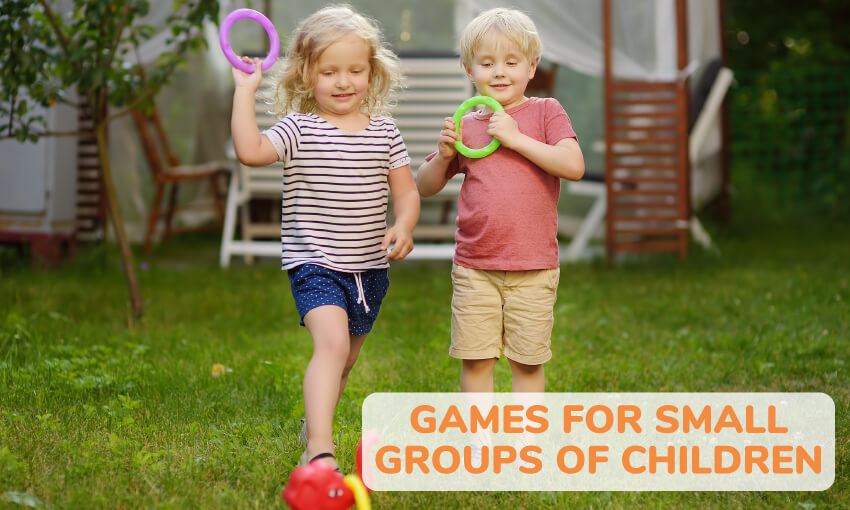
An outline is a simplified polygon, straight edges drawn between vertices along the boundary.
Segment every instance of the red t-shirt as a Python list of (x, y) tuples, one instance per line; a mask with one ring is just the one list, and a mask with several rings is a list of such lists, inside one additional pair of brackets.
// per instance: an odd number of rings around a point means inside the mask
[[(465, 174), (458, 201), (455, 264), (474, 269), (511, 271), (559, 268), (559, 258), (557, 237), (557, 207), (560, 189), (560, 179), (547, 173), (517, 152), (500, 146), (495, 152), (485, 158), (473, 159), (457, 154), (448, 167), (446, 177), (450, 178), (459, 172)], [(576, 137), (567, 114), (556, 99), (533, 97), (505, 112), (517, 121), (521, 133), (552, 146), (565, 138)], [(486, 134), (490, 115), (476, 112), (463, 117), (463, 143), (469, 147), (481, 147), (489, 143), (490, 137)]]

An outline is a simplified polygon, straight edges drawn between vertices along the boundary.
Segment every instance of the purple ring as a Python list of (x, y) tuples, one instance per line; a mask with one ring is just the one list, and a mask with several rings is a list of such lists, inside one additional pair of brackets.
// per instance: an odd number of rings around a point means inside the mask
[(225, 56), (232, 65), (238, 69), (246, 73), (253, 73), (255, 69), (253, 65), (242, 61), (235, 53), (231, 47), (229, 40), (229, 31), (234, 22), (241, 19), (250, 19), (256, 21), (264, 28), (268, 35), (270, 40), (270, 47), (268, 55), (263, 61), (261, 67), (262, 71), (266, 71), (273, 66), (279, 55), (280, 42), (275, 28), (271, 21), (261, 13), (255, 10), (246, 8), (241, 8), (233, 11), (225, 17), (220, 26), (219, 39), (220, 45)]

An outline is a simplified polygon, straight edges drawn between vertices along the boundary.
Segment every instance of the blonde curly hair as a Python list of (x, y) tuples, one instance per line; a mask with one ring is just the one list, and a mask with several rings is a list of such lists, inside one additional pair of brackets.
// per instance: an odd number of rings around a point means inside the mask
[(302, 21), (293, 34), (274, 94), (272, 112), (278, 119), (291, 112), (316, 113), (318, 106), (314, 93), (316, 77), (316, 65), (322, 52), (345, 35), (353, 33), (364, 40), (370, 48), (370, 66), (369, 87), (361, 109), (371, 115), (391, 116), (389, 110), (394, 105), (395, 97), (402, 84), (402, 78), (399, 59), (383, 42), (376, 22), (356, 12), (349, 5), (334, 5), (323, 8)]

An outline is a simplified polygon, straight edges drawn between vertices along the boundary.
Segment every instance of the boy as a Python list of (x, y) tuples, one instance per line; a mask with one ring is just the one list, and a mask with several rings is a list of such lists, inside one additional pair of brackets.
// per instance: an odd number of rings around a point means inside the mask
[(541, 53), (541, 43), (533, 23), (524, 13), (499, 7), (482, 13), (465, 28), (460, 41), (462, 65), (480, 94), (494, 98), (505, 108), (505, 112), (467, 114), (463, 119), (463, 142), (469, 147), (482, 147), (494, 136), (502, 145), (490, 156), (472, 160), (457, 153), (453, 145), (458, 139), (452, 118), (447, 118), (438, 140), (438, 151), (428, 156), (415, 177), (421, 195), (428, 197), (440, 191), (455, 173), (465, 174), (458, 202), (456, 250), (452, 272), (453, 283), (451, 356), (462, 360), (460, 383), (462, 392), (492, 392), (494, 367), (503, 349), (511, 367), (513, 392), (544, 392), (545, 386), (543, 364), (551, 358), (550, 339), (560, 269), (557, 238), (557, 207), (561, 178), (579, 180), (584, 174), (584, 159), (566, 112), (555, 99), (525, 98), (525, 90), (537, 67)]

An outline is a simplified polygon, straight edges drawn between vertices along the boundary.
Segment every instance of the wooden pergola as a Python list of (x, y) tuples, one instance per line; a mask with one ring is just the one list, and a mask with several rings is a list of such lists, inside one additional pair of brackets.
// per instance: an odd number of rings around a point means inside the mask
[[(690, 201), (689, 134), (689, 88), (685, 69), (688, 63), (687, 32), (687, 0), (676, 0), (676, 27), (678, 80), (666, 82), (614, 79), (612, 53), (613, 44), (611, 0), (603, 0), (605, 159), (605, 177), (607, 202), (606, 251), (609, 264), (621, 253), (677, 253), (682, 259), (688, 256), (689, 230), (692, 214)], [(728, 206), (728, 135), (726, 115), (722, 109), (722, 183), (720, 204), (724, 217)], [(725, 6), (722, 0), (718, 2), (722, 34), (725, 20)], [(721, 41), (721, 54), (725, 56), (725, 44)]]

